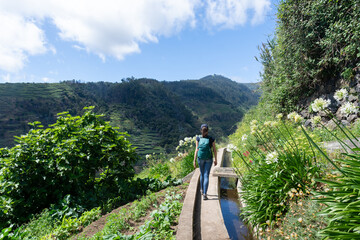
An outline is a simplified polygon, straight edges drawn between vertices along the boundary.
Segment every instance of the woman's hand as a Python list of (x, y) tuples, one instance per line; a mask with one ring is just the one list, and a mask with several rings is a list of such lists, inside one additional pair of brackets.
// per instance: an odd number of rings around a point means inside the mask
[(195, 170), (196, 168), (196, 161), (194, 159), (193, 164)]
[(217, 164), (217, 160), (215, 158), (214, 162), (214, 166), (218, 165)]

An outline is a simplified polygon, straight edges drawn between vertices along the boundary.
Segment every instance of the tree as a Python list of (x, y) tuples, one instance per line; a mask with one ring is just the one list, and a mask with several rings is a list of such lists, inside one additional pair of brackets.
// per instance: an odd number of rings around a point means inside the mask
[(137, 159), (134, 149), (126, 138), (127, 134), (119, 132), (108, 123), (101, 119), (102, 115), (95, 115), (92, 111), (93, 107), (88, 107), (83, 115), (73, 117), (67, 112), (59, 113), (56, 123), (44, 129), (40, 122), (31, 123), (32, 128), (27, 134), (17, 138), (17, 145), (10, 149), (4, 148), (0, 149), (0, 227), (6, 225), (10, 222), (15, 223), (21, 223), (27, 220), (31, 214), (37, 213), (51, 204), (56, 203), (69, 194), (77, 199), (85, 207), (91, 207), (101, 200), (106, 200), (112, 194), (118, 193), (121, 185), (134, 176), (133, 164)]

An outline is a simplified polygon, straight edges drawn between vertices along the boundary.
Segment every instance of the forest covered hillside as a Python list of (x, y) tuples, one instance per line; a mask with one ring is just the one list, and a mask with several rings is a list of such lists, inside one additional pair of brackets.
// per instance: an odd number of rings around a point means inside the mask
[(234, 132), (236, 123), (240, 121), (246, 109), (257, 103), (258, 95), (254, 94), (244, 85), (218, 75), (213, 75), (197, 80), (190, 80), (174, 82), (162, 82), (152, 79), (124, 79), (119, 83), (108, 83), (104, 82), (90, 83), (82, 83), (75, 81), (66, 81), (59, 83), (10, 83), (0, 84), (0, 147), (14, 146), (14, 137), (26, 133), (30, 129), (29, 122), (39, 121), (46, 126), (55, 122), (59, 112), (68, 111), (73, 115), (78, 115), (82, 113), (82, 109), (87, 106), (95, 106), (94, 112), (105, 114), (106, 119), (113, 125), (130, 134), (133, 142), (140, 152), (144, 153), (151, 152), (172, 151), (177, 144), (179, 139), (197, 134), (199, 125), (203, 122), (207, 122), (211, 127), (212, 132), (218, 139)]

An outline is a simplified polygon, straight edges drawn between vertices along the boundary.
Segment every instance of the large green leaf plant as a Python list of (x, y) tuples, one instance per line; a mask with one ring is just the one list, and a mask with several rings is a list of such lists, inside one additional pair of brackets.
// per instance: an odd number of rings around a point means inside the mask
[(133, 164), (137, 159), (134, 149), (126, 138), (127, 134), (119, 132), (107, 122), (102, 119), (102, 115), (97, 115), (92, 111), (93, 107), (88, 107), (82, 116), (72, 116), (67, 112), (59, 113), (57, 122), (47, 128), (43, 127), (40, 122), (31, 123), (32, 129), (25, 135), (16, 138), (17, 145), (10, 149), (6, 148), (0, 149), (0, 228), (13, 223), (18, 224), (27, 221), (30, 216), (53, 204), (58, 202), (68, 194), (75, 197), (81, 205), (89, 208), (95, 206), (101, 201), (105, 201), (111, 197), (118, 196), (121, 192), (122, 186), (126, 185), (126, 181), (134, 176)]

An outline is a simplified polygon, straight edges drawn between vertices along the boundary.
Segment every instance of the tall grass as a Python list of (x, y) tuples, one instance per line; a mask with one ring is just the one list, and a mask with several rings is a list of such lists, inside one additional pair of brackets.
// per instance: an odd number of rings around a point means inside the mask
[(251, 134), (242, 138), (248, 148), (232, 149), (237, 155), (239, 160), (233, 164), (237, 166), (237, 171), (243, 173), (240, 177), (242, 188), (241, 194), (246, 204), (242, 211), (242, 215), (246, 221), (255, 226), (272, 225), (277, 217), (287, 212), (289, 201), (304, 197), (309, 194), (311, 190), (315, 185), (314, 177), (319, 177), (320, 172), (320, 168), (315, 162), (317, 156), (313, 150), (309, 142), (303, 142), (304, 139), (293, 135), (300, 131), (293, 126), (281, 120), (260, 124), (253, 120), (251, 126)]

